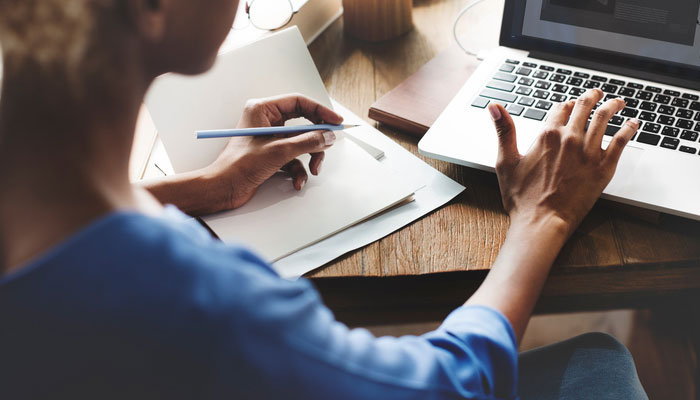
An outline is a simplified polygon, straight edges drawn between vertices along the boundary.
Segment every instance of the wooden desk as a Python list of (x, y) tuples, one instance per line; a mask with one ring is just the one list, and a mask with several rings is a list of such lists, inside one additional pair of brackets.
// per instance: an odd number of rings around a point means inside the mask
[[(465, 301), (478, 286), (495, 260), (508, 227), (508, 219), (502, 208), (495, 175), (423, 157), (431, 165), (467, 187), (466, 191), (448, 205), (388, 237), (343, 257), (309, 275), (339, 319), (352, 325), (438, 320)], [(669, 217), (657, 223), (646, 222), (607, 204), (598, 204), (561, 252), (538, 305), (538, 312), (549, 312), (647, 306), (679, 301), (687, 305), (700, 297), (700, 223)], [(438, 53), (452, 44), (451, 30), (454, 15), (469, 1), (414, 0), (415, 29), (404, 37), (382, 44), (368, 44), (345, 36), (340, 19), (310, 46), (311, 53), (331, 95), (360, 116), (366, 116), (370, 105), (409, 76)], [(496, 45), (503, 1), (490, 1), (476, 7), (463, 21), (464, 31), (473, 33), (466, 41), (471, 48), (481, 49)], [(380, 125), (380, 130), (417, 155), (417, 138)]]

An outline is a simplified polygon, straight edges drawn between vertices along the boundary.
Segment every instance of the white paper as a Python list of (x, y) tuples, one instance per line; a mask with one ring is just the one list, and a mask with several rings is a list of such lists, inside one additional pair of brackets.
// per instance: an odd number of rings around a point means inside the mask
[(405, 226), (450, 201), (466, 188), (433, 168), (372, 127), (359, 117), (335, 101), (334, 108), (345, 117), (347, 124), (361, 124), (361, 127), (350, 129), (348, 133), (384, 151), (385, 155), (381, 162), (399, 172), (415, 186), (423, 187), (414, 194), (415, 201), (389, 211), (338, 233), (320, 242), (296, 252), (274, 263), (273, 267), (283, 278), (294, 279), (327, 263), (342, 255), (378, 240)]
[[(325, 238), (399, 203), (412, 195), (419, 187), (413, 182), (406, 181), (387, 166), (379, 162), (352, 141), (342, 138), (326, 151), (322, 173), (318, 176), (310, 176), (306, 185), (299, 191), (295, 190), (287, 174), (277, 174), (263, 184), (249, 202), (240, 208), (202, 218), (225, 243), (242, 244), (252, 249), (268, 262), (272, 262)], [(307, 156), (303, 161), (309, 161)]]
[(227, 138), (196, 140), (194, 131), (234, 128), (240, 119), (247, 100), (291, 93), (301, 93), (328, 107), (332, 105), (315, 65), (297, 28), (294, 27), (272, 34), (250, 45), (233, 50), (218, 57), (215, 66), (205, 74), (196, 77), (168, 74), (158, 78), (146, 97), (146, 104), (176, 173), (195, 170), (209, 165), (215, 160), (228, 142)]

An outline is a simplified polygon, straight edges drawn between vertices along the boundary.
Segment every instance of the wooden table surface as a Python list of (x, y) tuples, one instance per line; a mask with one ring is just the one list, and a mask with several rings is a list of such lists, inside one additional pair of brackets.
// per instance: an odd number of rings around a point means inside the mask
[[(384, 239), (344, 256), (309, 275), (339, 319), (352, 325), (377, 323), (437, 320), (465, 301), (482, 280), (497, 256), (508, 226), (508, 218), (502, 207), (495, 175), (440, 161), (421, 157), (429, 164), (467, 187), (466, 191), (447, 205)], [(655, 221), (647, 220), (646, 213), (601, 202), (594, 209), (564, 248), (556, 262), (537, 309), (541, 312), (550, 312), (647, 306), (670, 303), (697, 301), (700, 291), (700, 223), (668, 216)], [(452, 25), (454, 17), (468, 0), (414, 0), (414, 30), (406, 35), (388, 42), (373, 44), (353, 39), (343, 33), (342, 18), (337, 21), (309, 47), (330, 95), (366, 120), (369, 106), (408, 77), (437, 54), (453, 44)], [(475, 7), (459, 25), (469, 48), (483, 49), (497, 45), (503, 0), (492, 0)], [(417, 138), (385, 126), (377, 126), (381, 131), (417, 155)]]

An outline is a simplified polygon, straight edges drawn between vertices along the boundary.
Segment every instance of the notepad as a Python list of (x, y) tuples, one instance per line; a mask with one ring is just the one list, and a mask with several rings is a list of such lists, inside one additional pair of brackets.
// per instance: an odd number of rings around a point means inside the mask
[[(419, 187), (377, 160), (382, 151), (352, 137), (352, 128), (346, 136), (341, 134), (336, 142), (326, 153), (322, 173), (318, 176), (310, 176), (304, 188), (297, 192), (286, 174), (279, 173), (263, 184), (249, 202), (241, 208), (202, 218), (224, 242), (243, 244), (257, 251), (267, 261), (272, 262), (313, 244), (409, 199)], [(197, 77), (167, 75), (157, 79), (146, 98), (147, 106), (176, 172), (188, 171), (207, 166), (217, 158), (229, 139), (196, 140), (194, 134), (196, 130), (235, 128), (248, 99), (291, 93), (301, 93), (331, 108), (332, 104), (299, 31), (291, 28), (220, 56), (211, 72)], [(310, 156), (299, 157), (307, 164)], [(309, 123), (304, 120), (291, 123)]]

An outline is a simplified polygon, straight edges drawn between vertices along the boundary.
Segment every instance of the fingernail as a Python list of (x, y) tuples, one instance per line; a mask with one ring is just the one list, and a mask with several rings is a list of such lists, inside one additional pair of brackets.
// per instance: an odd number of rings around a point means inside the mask
[(301, 182), (300, 186), (300, 190), (303, 189), (303, 188), (307, 182), (307, 178), (304, 178)]
[(489, 104), (488, 108), (488, 112), (490, 113), (491, 118), (494, 122), (500, 120), (502, 116), (499, 108), (494, 104)]
[(323, 160), (321, 160), (318, 165), (317, 168), (317, 174), (320, 174), (322, 169), (323, 164)]
[(634, 125), (638, 127), (640, 123), (638, 119), (637, 118), (633, 118), (628, 121), (630, 122)]
[(328, 146), (332, 145), (335, 141), (336, 139), (336, 135), (331, 131), (327, 131), (323, 133), (323, 134), (325, 145)]

